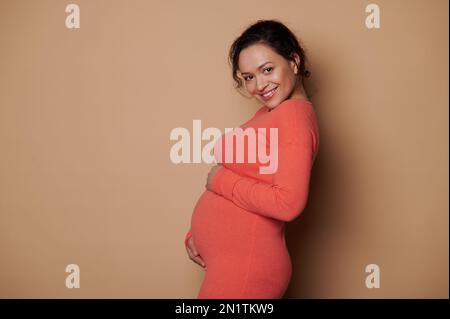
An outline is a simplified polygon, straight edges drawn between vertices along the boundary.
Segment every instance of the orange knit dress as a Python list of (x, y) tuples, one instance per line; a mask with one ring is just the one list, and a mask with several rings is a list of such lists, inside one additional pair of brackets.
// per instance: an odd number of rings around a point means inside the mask
[[(191, 220), (190, 228), (185, 237), (185, 246), (190, 236), (193, 236), (196, 247), (207, 268), (197, 298), (282, 298), (290, 282), (292, 271), (291, 259), (285, 243), (285, 222), (294, 220), (306, 207), (309, 190), (310, 174), (319, 146), (319, 133), (315, 112), (311, 102), (298, 99), (287, 99), (271, 110), (265, 105), (260, 108), (250, 120), (240, 126), (242, 129), (251, 128), (257, 132), (259, 128), (266, 128), (266, 135), (256, 134), (257, 139), (265, 139), (266, 147), (265, 154), (270, 154), (270, 144), (274, 142), (270, 138), (271, 128), (277, 128), (277, 161), (276, 170), (268, 174), (262, 174), (260, 168), (270, 164), (256, 155), (256, 161), (249, 161), (253, 146), (247, 139), (244, 145), (245, 155), (243, 163), (236, 160), (236, 139), (231, 146), (224, 142), (226, 133), (217, 141), (214, 156), (221, 166), (211, 181), (211, 190), (205, 190), (195, 205)], [(233, 162), (227, 163), (225, 157), (227, 152), (233, 152)], [(217, 152), (217, 146), (222, 147), (221, 151)]]

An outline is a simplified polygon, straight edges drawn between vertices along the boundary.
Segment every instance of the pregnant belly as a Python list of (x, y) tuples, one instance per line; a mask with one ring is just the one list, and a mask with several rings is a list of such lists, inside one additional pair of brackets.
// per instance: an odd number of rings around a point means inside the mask
[(234, 203), (211, 191), (206, 190), (201, 196), (197, 202), (194, 209), (191, 222), (191, 229), (195, 244), (198, 251), (205, 260), (213, 258), (217, 255), (238, 254), (243, 254), (248, 253), (249, 247), (248, 240), (254, 226), (256, 215), (248, 212), (235, 205)]
[(284, 237), (284, 223), (279, 221), (256, 214), (243, 209), (236, 205), (231, 201), (207, 189), (201, 196), (195, 205), (191, 220), (191, 230), (197, 250), (200, 254), (207, 264), (219, 259), (224, 258), (234, 259), (240, 257), (244, 258), (248, 257), (250, 253), (256, 253), (259, 249), (270, 248), (275, 249), (285, 256), (286, 252)]

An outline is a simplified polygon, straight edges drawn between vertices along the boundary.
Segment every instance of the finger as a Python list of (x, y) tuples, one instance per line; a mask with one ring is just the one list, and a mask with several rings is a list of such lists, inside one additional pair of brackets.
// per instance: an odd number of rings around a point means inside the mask
[(199, 254), (195, 246), (194, 240), (192, 237), (192, 239), (190, 238), (188, 242), (188, 245), (187, 246), (193, 254), (195, 256), (199, 255)]
[(200, 255), (196, 255), (195, 257), (190, 249), (188, 249), (189, 258), (196, 263), (203, 267), (205, 267), (206, 266), (203, 260)]
[(196, 256), (195, 258), (194, 256), (194, 260), (193, 258), (194, 262), (195, 262), (201, 266), (204, 267), (206, 266), (203, 260), (200, 256)]
[(198, 256), (199, 254), (195, 247), (195, 246), (192, 245), (188, 248), (190, 248), (192, 253), (193, 253), (194, 256)]
[(191, 249), (187, 246), (186, 245), (186, 249), (190, 258), (193, 259), (195, 257)]

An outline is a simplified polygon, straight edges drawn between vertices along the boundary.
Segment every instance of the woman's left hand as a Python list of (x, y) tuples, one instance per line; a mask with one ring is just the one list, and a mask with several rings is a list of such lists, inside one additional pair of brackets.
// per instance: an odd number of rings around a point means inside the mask
[(222, 165), (218, 164), (214, 166), (213, 166), (208, 174), (207, 178), (207, 182), (205, 186), (207, 188), (205, 189), (211, 190), (211, 185), (213, 178), (217, 172), (221, 167), (221, 166)]

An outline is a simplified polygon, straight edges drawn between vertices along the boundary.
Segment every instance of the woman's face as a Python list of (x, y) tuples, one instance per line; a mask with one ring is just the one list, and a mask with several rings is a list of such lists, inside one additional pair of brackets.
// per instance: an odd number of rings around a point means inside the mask
[(296, 84), (296, 74), (293, 72), (298, 72), (294, 62), (286, 60), (285, 58), (277, 53), (267, 45), (258, 43), (250, 46), (242, 50), (239, 57), (239, 65), (238, 75), (242, 80), (244, 86), (248, 92), (263, 104), (271, 109), (275, 107), (286, 99), (290, 98), (294, 92)]

